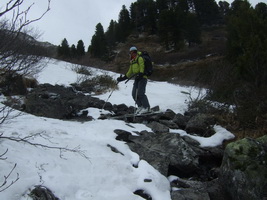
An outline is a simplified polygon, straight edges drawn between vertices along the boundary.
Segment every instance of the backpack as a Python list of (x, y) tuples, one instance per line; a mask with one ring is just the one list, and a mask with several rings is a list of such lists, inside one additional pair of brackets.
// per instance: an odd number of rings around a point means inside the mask
[(144, 75), (149, 76), (151, 76), (153, 72), (153, 64), (151, 58), (148, 53), (147, 51), (142, 51), (140, 55), (144, 60), (145, 69), (144, 70)]

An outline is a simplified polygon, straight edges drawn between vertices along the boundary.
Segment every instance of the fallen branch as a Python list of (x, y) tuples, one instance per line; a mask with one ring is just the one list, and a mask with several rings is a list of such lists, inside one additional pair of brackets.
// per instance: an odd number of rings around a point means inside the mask
[(88, 155), (87, 157), (84, 150), (83, 152), (80, 148), (80, 146), (78, 146), (74, 148), (63, 147), (57, 146), (51, 146), (38, 143), (30, 142), (28, 139), (32, 137), (34, 137), (38, 135), (40, 136), (42, 134), (38, 133), (40, 134), (36, 134), (22, 138), (16, 137), (10, 137), (0, 136), (0, 139), (6, 139), (17, 142), (23, 142), (30, 145), (37, 147), (40, 147), (50, 149), (55, 149), (60, 151), (60, 157), (63, 158), (62, 153), (63, 152), (69, 152), (76, 153), (83, 157), (87, 159), (89, 159)]
[[(19, 180), (19, 175), (17, 172), (17, 176), (15, 180), (11, 181), (11, 183), (10, 183), (7, 185), (6, 185), (8, 180), (10, 176), (13, 172), (16, 167), (17, 164), (15, 164), (7, 176), (4, 176), (4, 182), (3, 182), (1, 186), (0, 184), (0, 193), (7, 189), (12, 185)], [(2, 188), (4, 189), (1, 189)]]

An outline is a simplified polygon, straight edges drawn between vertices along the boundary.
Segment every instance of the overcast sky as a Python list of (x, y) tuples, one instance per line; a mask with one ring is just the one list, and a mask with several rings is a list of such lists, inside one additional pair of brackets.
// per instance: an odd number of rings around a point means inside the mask
[[(57, 45), (61, 44), (62, 40), (66, 38), (70, 46), (73, 44), (77, 45), (78, 40), (83, 40), (86, 50), (86, 52), (92, 37), (95, 32), (95, 26), (100, 22), (103, 26), (105, 32), (108, 27), (111, 19), (118, 20), (118, 16), (121, 9), (124, 4), (128, 10), (131, 4), (137, 0), (66, 0), (51, 0), (51, 5), (50, 3), (51, 10), (40, 20), (31, 25), (38, 29), (43, 35), (38, 39), (41, 41), (47, 41), (53, 44)], [(33, 2), (35, 2), (28, 15), (28, 19), (33, 19), (37, 17), (46, 10), (48, 0), (26, 0), (23, 5), (28, 7)], [(259, 2), (263, 2), (267, 3), (267, 0), (250, 0), (250, 3), (254, 6)], [(3, 8), (3, 3), (9, 2), (11, 0), (1, 0), (0, 5), (0, 10), (4, 9)], [(232, 0), (226, 0), (231, 4)]]

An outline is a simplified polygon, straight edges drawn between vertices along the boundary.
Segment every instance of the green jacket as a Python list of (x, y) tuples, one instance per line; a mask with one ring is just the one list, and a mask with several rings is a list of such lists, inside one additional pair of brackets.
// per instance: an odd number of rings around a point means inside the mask
[[(144, 59), (140, 56), (141, 52), (136, 53), (138, 54), (136, 58), (135, 59), (130, 61), (130, 66), (128, 72), (126, 74), (127, 78), (130, 78), (132, 75), (140, 73), (144, 73)], [(143, 77), (146, 78), (148, 77), (144, 75)]]

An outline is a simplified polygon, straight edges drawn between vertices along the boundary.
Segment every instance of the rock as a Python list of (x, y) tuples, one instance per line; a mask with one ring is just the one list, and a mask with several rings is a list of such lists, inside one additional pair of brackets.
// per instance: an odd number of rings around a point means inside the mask
[(173, 122), (177, 124), (179, 128), (184, 130), (186, 126), (188, 119), (188, 118), (183, 115), (179, 113), (175, 115), (173, 119)]
[(175, 116), (176, 115), (175, 112), (170, 109), (167, 109), (166, 112), (165, 111), (162, 117), (163, 118), (167, 120), (172, 120)]
[(190, 119), (186, 125), (185, 129), (187, 133), (192, 133), (205, 137), (209, 137), (214, 134), (214, 129), (213, 131), (212, 125), (215, 125), (215, 120), (212, 116), (205, 114), (201, 114), (201, 113), (194, 116)]
[(124, 115), (128, 113), (128, 107), (124, 104), (120, 104), (118, 105), (114, 105), (114, 107), (112, 111), (118, 115)]
[(171, 129), (179, 129), (179, 126), (171, 120), (159, 120), (159, 124), (160, 123), (166, 126)]
[(134, 193), (134, 194), (139, 196), (143, 198), (144, 199), (148, 200), (152, 200), (152, 197), (143, 190), (136, 190)]
[[(76, 117), (81, 117), (77, 114), (81, 111), (80, 110), (92, 107), (101, 109), (104, 105), (104, 101), (97, 98), (85, 95), (81, 93), (77, 93), (72, 87), (67, 88), (63, 86), (53, 86), (49, 84), (40, 85), (29, 93), (26, 97), (25, 104), (25, 111), (32, 114), (39, 116), (54, 118), (61, 119), (72, 119)], [(112, 105), (108, 102), (104, 108), (112, 110)], [(87, 120), (93, 119), (89, 116), (88, 116)], [(82, 119), (85, 120), (85, 116), (83, 116)]]
[(33, 200), (59, 200), (59, 198), (58, 198), (53, 194), (51, 190), (43, 186), (39, 185), (37, 186), (35, 186), (35, 187), (31, 192), (29, 195)]
[(206, 199), (223, 200), (228, 199), (221, 187), (217, 179), (207, 182), (196, 181), (192, 180), (183, 179), (176, 177), (178, 178), (170, 178), (172, 179), (171, 184), (172, 189), (171, 194), (172, 200), (189, 199), (195, 200), (196, 199)]
[(156, 106), (149, 109), (153, 112), (158, 112), (160, 110), (159, 106)]
[(221, 172), (220, 179), (221, 183), (224, 188), (230, 195), (234, 199), (241, 200), (261, 200), (267, 198), (267, 194), (266, 190), (267, 186), (267, 169), (266, 165), (267, 161), (267, 135), (263, 136), (263, 137), (256, 139), (245, 138), (241, 140), (228, 144), (226, 147), (222, 164), (220, 171)]
[(117, 134), (116, 140), (128, 142), (130, 142), (129, 138), (131, 135), (131, 133), (123, 130), (117, 129), (113, 131)]
[(153, 132), (158, 133), (164, 133), (169, 132), (169, 128), (166, 126), (160, 123), (153, 121), (151, 123), (147, 124), (148, 127), (152, 129)]
[(141, 159), (145, 160), (153, 166), (164, 175), (167, 176), (169, 171), (169, 166), (171, 166), (181, 173), (181, 174), (185, 174), (190, 173), (194, 171), (198, 168), (198, 157), (192, 149), (178, 134), (164, 133), (156, 133), (142, 132), (139, 136), (131, 137), (132, 143), (128, 143), (129, 147), (140, 156)]
[(209, 195), (207, 192), (201, 192), (196, 190), (188, 189), (181, 189), (183, 190), (179, 190), (172, 192), (171, 197), (172, 200), (210, 200)]
[(125, 155), (117, 149), (118, 148), (111, 146), (113, 145), (108, 144), (107, 147), (109, 147), (111, 150), (112, 151), (115, 153), (118, 153), (122, 155), (123, 156)]

